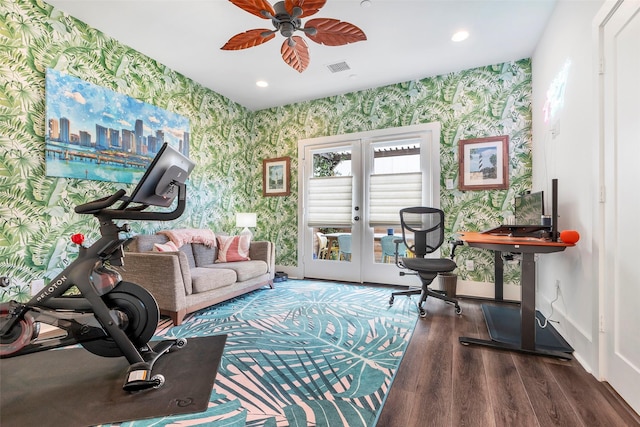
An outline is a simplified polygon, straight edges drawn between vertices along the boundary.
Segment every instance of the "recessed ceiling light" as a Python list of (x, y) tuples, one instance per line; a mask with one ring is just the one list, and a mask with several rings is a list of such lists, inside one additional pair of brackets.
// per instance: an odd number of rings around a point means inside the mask
[(451, 39), (452, 41), (457, 42), (463, 41), (467, 39), (469, 36), (469, 32), (464, 30), (462, 30), (455, 33), (454, 33)]
[(268, 87), (269, 83), (263, 80), (259, 80), (257, 81), (256, 82), (256, 86), (263, 88)]

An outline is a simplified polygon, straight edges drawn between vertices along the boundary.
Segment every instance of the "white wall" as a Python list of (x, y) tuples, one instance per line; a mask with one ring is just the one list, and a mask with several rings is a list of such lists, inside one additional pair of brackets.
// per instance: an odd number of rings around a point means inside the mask
[[(538, 260), (538, 273), (537, 307), (547, 316), (551, 311), (550, 302), (556, 298), (556, 284), (559, 280), (559, 298), (553, 305), (554, 312), (551, 318), (561, 322), (554, 325), (575, 349), (575, 356), (587, 370), (593, 372), (598, 367), (598, 261), (596, 236), (593, 231), (596, 227), (598, 202), (598, 179), (597, 98), (597, 55), (592, 29), (592, 21), (602, 4), (603, 0), (559, 0), (557, 5), (532, 58), (533, 114), (533, 190), (545, 189), (545, 203), (550, 211), (551, 179), (557, 177), (559, 189), (559, 230), (572, 229), (579, 231), (581, 238), (575, 247), (558, 254), (542, 255)], [(564, 104), (552, 119), (545, 122), (544, 108), (548, 92), (566, 65), (568, 70), (564, 94)]]

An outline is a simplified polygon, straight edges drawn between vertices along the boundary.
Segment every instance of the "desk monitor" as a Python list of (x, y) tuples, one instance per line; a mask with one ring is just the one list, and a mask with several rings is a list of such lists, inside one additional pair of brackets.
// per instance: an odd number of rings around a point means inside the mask
[(515, 219), (516, 225), (541, 225), (541, 216), (544, 215), (544, 202), (543, 191), (539, 191), (537, 192), (533, 192), (525, 193), (515, 197)]
[(150, 205), (164, 207), (170, 206), (178, 192), (173, 183), (178, 182), (184, 184), (187, 178), (195, 166), (195, 163), (170, 146), (165, 142), (149, 166), (130, 197), (129, 202), (139, 203), (145, 205)]

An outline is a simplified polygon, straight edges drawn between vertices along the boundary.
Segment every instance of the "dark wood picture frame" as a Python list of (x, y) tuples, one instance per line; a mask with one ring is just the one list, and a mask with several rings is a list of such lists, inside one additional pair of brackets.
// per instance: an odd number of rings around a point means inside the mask
[(263, 159), (263, 197), (276, 196), (286, 196), (290, 195), (290, 157), (278, 157), (280, 158)]
[(459, 190), (479, 190), (508, 189), (509, 183), (509, 139), (508, 135), (461, 140), (459, 142)]

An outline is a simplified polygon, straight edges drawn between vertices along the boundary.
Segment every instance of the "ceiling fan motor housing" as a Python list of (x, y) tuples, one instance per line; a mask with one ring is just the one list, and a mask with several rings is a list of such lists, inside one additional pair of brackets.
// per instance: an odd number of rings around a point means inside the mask
[(271, 17), (272, 23), (277, 30), (281, 33), (281, 35), (288, 38), (292, 36), (295, 31), (299, 30), (302, 24), (301, 20), (299, 17), (303, 12), (301, 8), (297, 7), (293, 7), (293, 16), (286, 10), (284, 2), (280, 1), (273, 5), (275, 16)]

